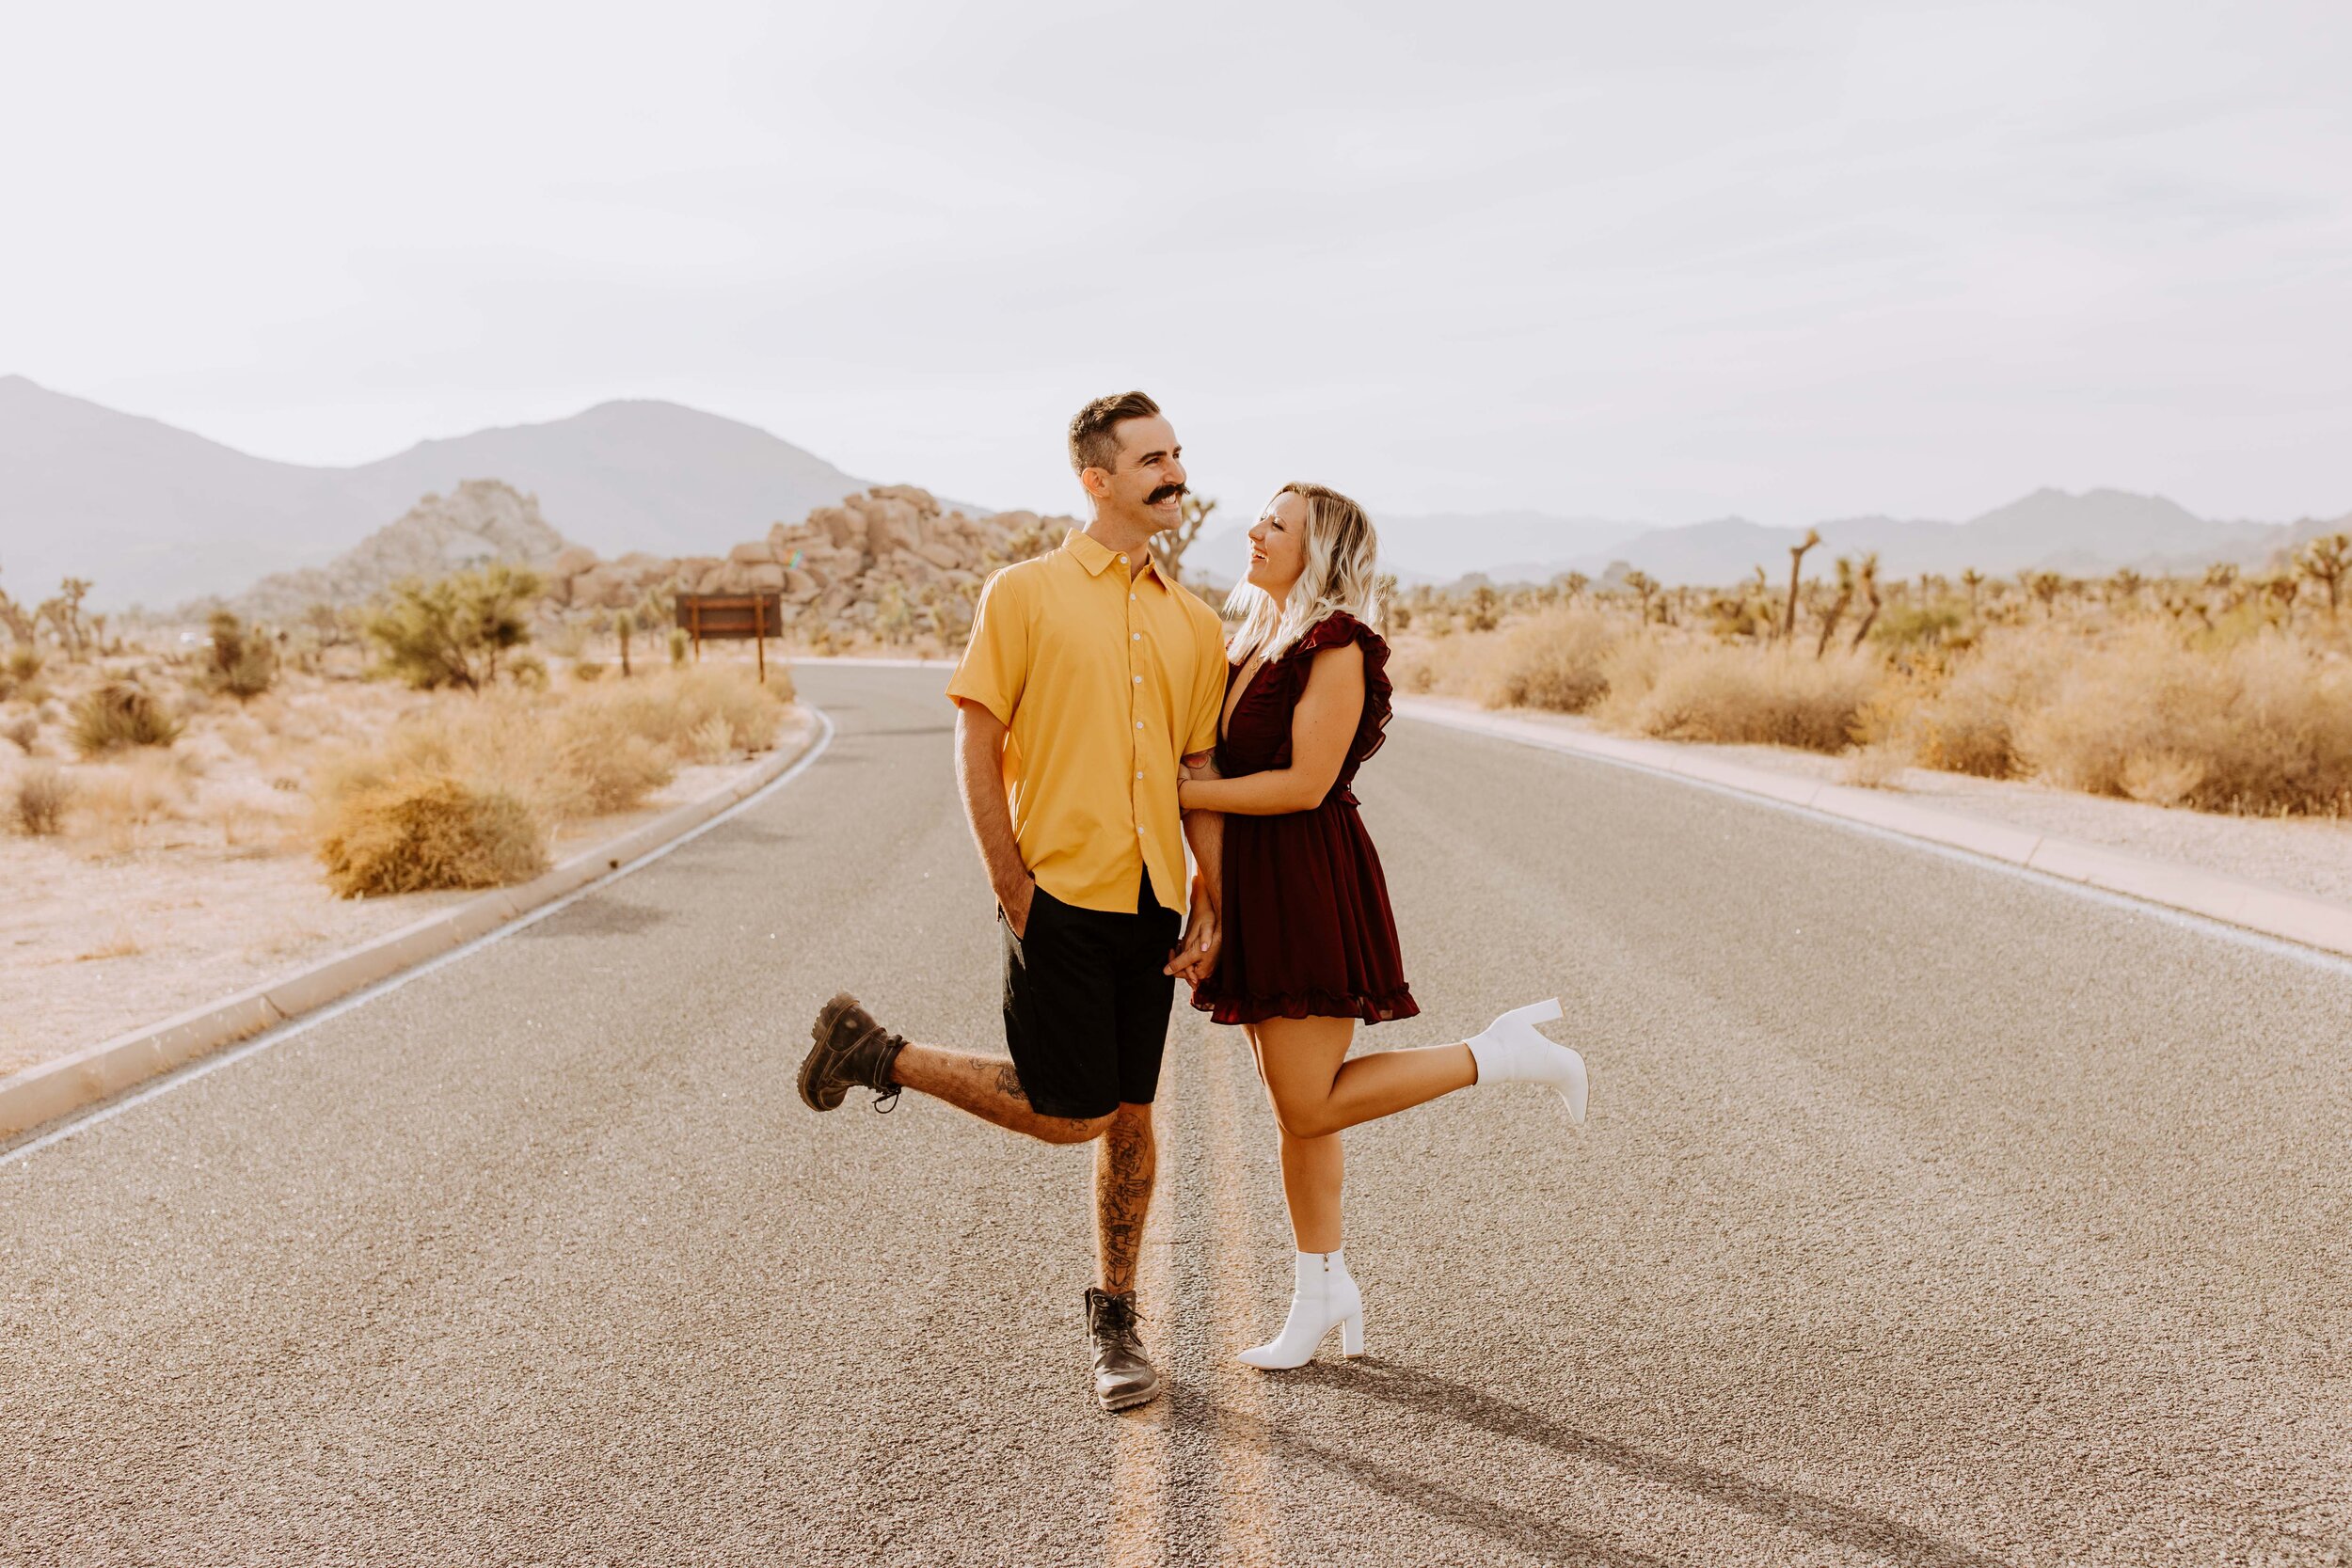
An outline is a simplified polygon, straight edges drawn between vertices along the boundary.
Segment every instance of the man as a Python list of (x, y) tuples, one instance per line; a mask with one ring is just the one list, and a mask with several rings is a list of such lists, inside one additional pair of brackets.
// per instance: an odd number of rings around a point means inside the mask
[[(1002, 1127), (1053, 1143), (1098, 1142), (1094, 1172), (1099, 1282), (1085, 1293), (1095, 1396), (1111, 1411), (1150, 1401), (1160, 1384), (1136, 1333), (1135, 1276), (1156, 1166), (1152, 1110), (1176, 978), (1202, 979), (1217, 958), (1221, 817), (1177, 809), (1178, 763), (1204, 763), (1216, 740), (1226, 689), (1221, 624), (1215, 610), (1160, 572), (1148, 547), (1152, 535), (1179, 524), (1187, 483), (1175, 434), (1152, 399), (1138, 391), (1089, 402), (1070, 424), (1070, 459), (1091, 503), (1092, 520), (1051, 553), (998, 571), (984, 588), (966, 652), (946, 690), (958, 706), (957, 751), (961, 800), (997, 901), (1004, 951), (1004, 1025), (1011, 1060), (902, 1040), (844, 992), (820, 1010), (800, 1082), (804, 1102), (830, 1111), (854, 1085), (876, 1090), (879, 1102), (911, 1087)], [(1199, 865), (1181, 948), (1176, 943), (1188, 837)]]

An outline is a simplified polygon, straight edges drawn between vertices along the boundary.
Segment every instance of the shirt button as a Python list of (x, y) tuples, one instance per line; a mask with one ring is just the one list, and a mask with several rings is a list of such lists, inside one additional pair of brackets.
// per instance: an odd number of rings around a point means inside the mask
[(1139, 673), (1133, 677), (1134, 684), (1140, 684), (1142, 678)]
[(1145, 727), (1142, 721), (1136, 721), (1135, 727), (1139, 730)]
[(1140, 641), (1140, 633), (1132, 635), (1132, 640)]
[(1122, 553), (1116, 558), (1120, 562), (1125, 563), (1129, 559), (1127, 555)]
[(1144, 772), (1138, 771), (1136, 776), (1139, 781), (1145, 777)]

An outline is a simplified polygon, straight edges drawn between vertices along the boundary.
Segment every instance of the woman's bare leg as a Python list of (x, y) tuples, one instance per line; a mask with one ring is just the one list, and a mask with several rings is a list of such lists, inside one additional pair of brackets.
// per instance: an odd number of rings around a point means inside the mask
[(1467, 1044), (1459, 1043), (1378, 1053), (1344, 1061), (1356, 1021), (1331, 1018), (1277, 1019), (1254, 1025), (1261, 1070), (1284, 1129), (1301, 1137), (1319, 1137), (1425, 1102), (1476, 1083), (1476, 1066)]
[(1384, 1053), (1346, 1062), (1356, 1022), (1347, 1018), (1268, 1019), (1249, 1028), (1249, 1038), (1280, 1126), (1280, 1161), (1286, 1203), (1299, 1252), (1322, 1253), (1339, 1250), (1343, 1243), (1343, 1155), (1339, 1133), (1346, 1127), (1418, 1104), (1475, 1082), (1475, 1069), (1467, 1046), (1458, 1044)]

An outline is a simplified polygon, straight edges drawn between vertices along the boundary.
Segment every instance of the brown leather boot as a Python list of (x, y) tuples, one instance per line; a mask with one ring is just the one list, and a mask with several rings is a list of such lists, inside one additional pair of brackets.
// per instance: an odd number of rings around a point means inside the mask
[(840, 1106), (848, 1087), (863, 1085), (876, 1091), (876, 1104), (885, 1111), (894, 1105), (900, 1089), (891, 1076), (891, 1065), (906, 1041), (883, 1029), (849, 992), (837, 994), (819, 1011), (812, 1030), (814, 1042), (802, 1066), (799, 1081), (800, 1097), (813, 1111), (829, 1111)]
[(1122, 1410), (1150, 1401), (1159, 1392), (1160, 1376), (1146, 1356), (1136, 1327), (1137, 1315), (1133, 1293), (1115, 1294), (1092, 1287), (1084, 1293), (1091, 1348), (1093, 1390), (1105, 1411)]

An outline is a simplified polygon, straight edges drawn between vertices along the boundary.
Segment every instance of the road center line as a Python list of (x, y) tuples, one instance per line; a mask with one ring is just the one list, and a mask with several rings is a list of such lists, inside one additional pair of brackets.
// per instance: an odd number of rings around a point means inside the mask
[[(1153, 1568), (1167, 1560), (1172, 1463), (1171, 1412), (1175, 1402), (1172, 1388), (1164, 1388), (1160, 1396), (1138, 1409), (1115, 1416), (1112, 1493), (1114, 1514), (1106, 1544), (1106, 1559), (1113, 1568)], [(1155, 1320), (1162, 1327), (1155, 1339), (1146, 1338), (1168, 1382), (1173, 1383), (1176, 1284), (1173, 1256), (1181, 1230), (1175, 1180), (1184, 1154), (1184, 1105), (1180, 1085), (1157, 1096), (1153, 1117), (1158, 1176), (1138, 1269), (1137, 1297), (1148, 1325)]]
[(1273, 1516), (1274, 1481), (1263, 1438), (1267, 1428), (1264, 1373), (1248, 1369), (1234, 1359), (1235, 1351), (1257, 1340), (1251, 1273), (1258, 1261), (1249, 1208), (1242, 1187), (1243, 1154), (1234, 1085), (1234, 1028), (1207, 1025), (1208, 1043), (1201, 1056), (1211, 1132), (1206, 1151), (1213, 1176), (1215, 1220), (1213, 1239), (1216, 1308), (1210, 1365), (1215, 1381), (1227, 1386), (1231, 1397), (1216, 1401), (1223, 1544), (1230, 1560), (1258, 1564), (1276, 1561), (1276, 1521)]

